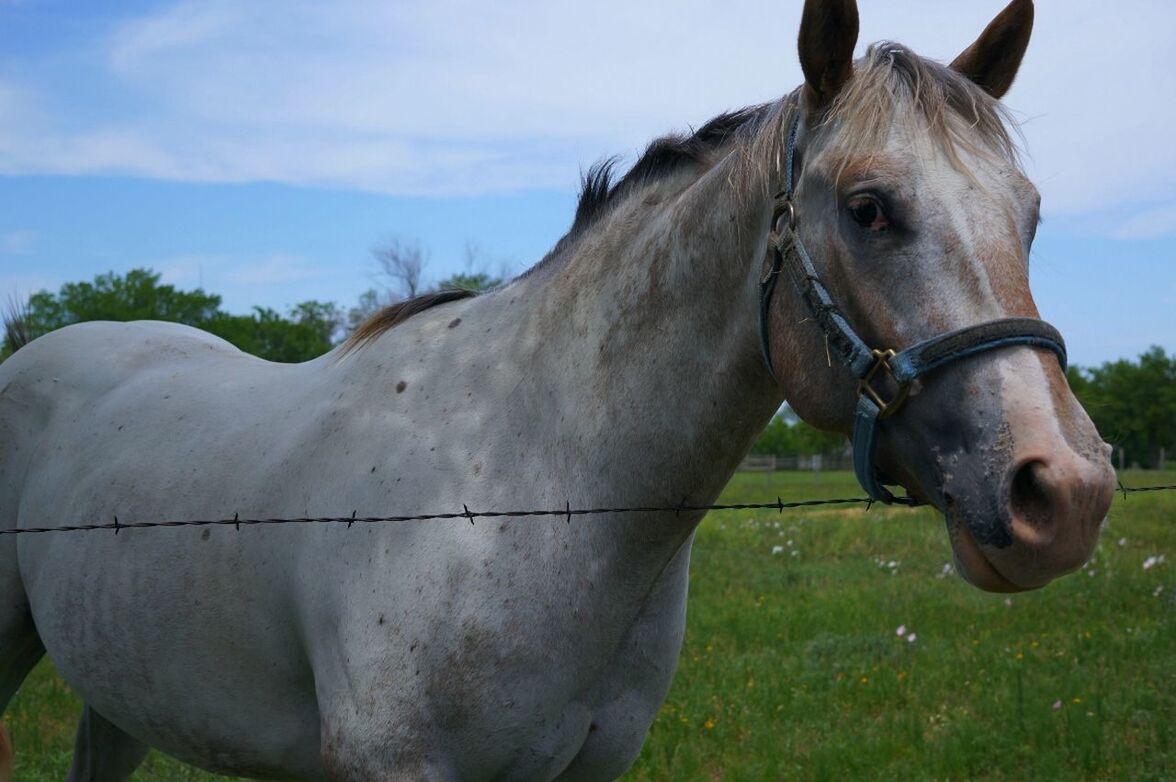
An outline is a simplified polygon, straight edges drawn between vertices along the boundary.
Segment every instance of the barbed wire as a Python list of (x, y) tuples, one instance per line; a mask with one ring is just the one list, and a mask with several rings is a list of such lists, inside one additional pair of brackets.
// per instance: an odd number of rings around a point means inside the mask
[(1125, 499), (1128, 493), (1168, 491), (1176, 490), (1176, 485), (1166, 485), (1143, 487), (1125, 487), (1119, 483), (1119, 491), (1123, 494)]
[[(356, 524), (368, 524), (466, 519), (473, 525), (476, 519), (554, 517), (563, 518), (569, 525), (573, 517), (599, 515), (728, 511), (739, 510), (775, 510), (781, 514), (785, 509), (838, 505), (864, 505), (869, 509), (875, 501), (863, 497), (814, 499), (785, 502), (779, 497), (773, 502), (693, 505), (684, 502), (674, 506), (655, 506), (572, 508), (567, 501), (564, 508), (531, 510), (495, 511), (474, 511), (464, 504), (461, 511), (426, 514), (360, 517), (354, 512), (349, 516), (329, 516), (286, 518), (241, 518), (236, 513), (232, 518), (121, 522), (115, 515), (114, 522), (0, 530), (0, 536), (62, 532), (112, 531), (117, 535), (121, 530), (163, 528), (229, 526), (239, 530), (243, 526), (294, 524), (344, 524), (349, 528)], [(1120, 483), (1118, 488), (1124, 499), (1131, 493), (1170, 491), (1176, 490), (1176, 485), (1125, 487)]]

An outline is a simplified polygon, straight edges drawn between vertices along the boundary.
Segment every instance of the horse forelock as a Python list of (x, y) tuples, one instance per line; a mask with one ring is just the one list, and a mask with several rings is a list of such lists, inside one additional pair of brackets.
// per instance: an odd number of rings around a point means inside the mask
[(1009, 130), (1019, 128), (1006, 108), (963, 75), (940, 63), (921, 57), (899, 43), (879, 42), (869, 47), (864, 57), (855, 62), (853, 75), (836, 97), (820, 124), (836, 135), (836, 154), (843, 166), (850, 161), (867, 157), (885, 146), (886, 138), (896, 123), (903, 123), (917, 135), (927, 135), (945, 151), (951, 163), (967, 175), (971, 173), (960, 152), (1002, 161), (1020, 170), (1016, 145)]

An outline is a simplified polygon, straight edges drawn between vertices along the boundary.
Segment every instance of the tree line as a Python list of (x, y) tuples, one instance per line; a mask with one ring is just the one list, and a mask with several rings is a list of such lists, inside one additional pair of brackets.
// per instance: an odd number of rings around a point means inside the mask
[[(311, 300), (296, 304), (283, 313), (267, 307), (256, 307), (247, 315), (224, 312), (221, 297), (200, 289), (185, 291), (161, 282), (161, 275), (149, 269), (136, 269), (122, 275), (107, 272), (88, 282), (66, 283), (56, 293), (41, 291), (10, 308), (0, 359), (8, 357), (16, 345), (69, 324), (95, 320), (162, 320), (188, 324), (219, 336), (242, 350), (272, 361), (299, 362), (314, 358), (332, 349), (356, 326), (382, 306), (433, 289), (458, 288), (484, 290), (500, 284), (501, 279), (475, 267), (476, 251), (467, 249), (467, 271), (428, 286), (424, 278), (426, 259), (418, 245), (392, 240), (373, 251), (385, 284), (362, 293), (357, 304), (346, 310), (334, 303)], [(1123, 359), (1094, 368), (1070, 367), (1068, 382), (1106, 440), (1114, 445), (1117, 467), (1138, 466), (1160, 468), (1176, 453), (1176, 356), (1155, 345), (1135, 361)], [(752, 446), (753, 454), (784, 456), (839, 453), (847, 447), (844, 436), (817, 431), (785, 407), (767, 426)]]
[(1169, 355), (1161, 346), (1153, 346), (1135, 361), (1123, 359), (1105, 363), (1096, 368), (1071, 367), (1068, 372), (1070, 386), (1096, 425), (1103, 438), (1115, 447), (1114, 459), (1118, 467), (1136, 466), (1162, 469), (1168, 461), (1176, 457), (1176, 353)]
[(487, 290), (500, 284), (503, 278), (486, 272), (480, 249), (471, 244), (466, 247), (466, 270), (430, 285), (425, 276), (427, 253), (415, 242), (394, 238), (373, 248), (378, 286), (363, 292), (354, 306), (346, 309), (335, 303), (310, 300), (293, 305), (284, 312), (256, 305), (249, 314), (230, 314), (222, 308), (222, 297), (199, 288), (186, 291), (161, 282), (161, 274), (146, 268), (134, 269), (122, 275), (111, 273), (97, 275), (93, 281), (64, 284), (56, 293), (44, 290), (9, 305), (0, 360), (11, 354), (16, 346), (63, 326), (89, 321), (161, 320), (192, 325), (222, 338), (246, 352), (271, 361), (294, 363), (313, 359), (338, 345), (352, 330), (378, 310), (406, 298), (437, 289)]
[[(1162, 469), (1176, 457), (1176, 353), (1169, 355), (1161, 346), (1153, 346), (1136, 360), (1123, 359), (1088, 368), (1071, 366), (1067, 374), (1070, 387), (1096, 425), (1101, 436), (1115, 448), (1113, 458), (1118, 468), (1137, 467)], [(842, 436), (819, 431), (804, 423), (790, 410), (786, 408), (769, 423), (752, 447), (752, 454), (784, 456), (840, 453), (845, 450), (848, 441)]]
[(247, 315), (230, 314), (221, 308), (221, 297), (201, 290), (185, 291), (160, 283), (160, 275), (148, 269), (136, 269), (122, 275), (112, 273), (100, 274), (91, 282), (66, 283), (57, 293), (41, 291), (14, 305), (6, 320), (6, 335), (0, 358), (5, 358), (20, 344), (67, 325), (96, 320), (128, 321), (135, 320), (161, 320), (187, 324), (213, 333), (245, 351), (274, 361), (295, 362), (307, 360), (330, 349), (338, 326), (339, 313), (336, 304), (308, 301), (292, 306), (284, 315), (270, 308), (256, 307)]

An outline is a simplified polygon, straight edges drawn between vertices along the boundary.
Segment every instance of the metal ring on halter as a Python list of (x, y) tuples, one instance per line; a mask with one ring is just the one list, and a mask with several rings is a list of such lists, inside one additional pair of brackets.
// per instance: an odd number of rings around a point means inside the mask
[[(782, 234), (787, 230), (794, 230), (796, 226), (796, 212), (794, 204), (790, 197), (778, 203), (774, 211), (771, 223), (772, 225), (772, 232), (778, 235)], [(787, 215), (787, 224), (781, 228), (780, 224), (780, 218)]]

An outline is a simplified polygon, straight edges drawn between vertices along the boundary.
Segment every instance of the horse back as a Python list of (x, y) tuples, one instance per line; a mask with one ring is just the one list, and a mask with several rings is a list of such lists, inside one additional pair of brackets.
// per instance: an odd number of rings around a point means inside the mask
[(121, 323), (99, 321), (73, 325), (44, 335), (18, 350), (0, 366), (0, 493), (5, 511), (0, 512), (0, 527), (15, 525), (15, 493), (27, 476), (29, 464), (46, 432), (66, 421), (84, 419), (86, 409), (145, 375), (179, 371), (194, 364), (216, 358), (259, 361), (241, 353), (229, 343), (203, 331), (178, 324), (149, 321)]
[[(271, 755), (294, 758), (305, 768), (317, 763), (318, 719), (288, 582), (299, 542), (280, 530), (130, 530), (119, 535), (91, 532), (0, 537), (0, 589), (21, 590), (42, 642), (60, 673), (91, 706), (127, 731), (185, 760), (209, 763), (194, 746), (222, 746), (218, 761), (227, 770), (260, 769), (271, 775), (292, 776)], [(149, 521), (264, 512), (288, 485), (270, 485), (258, 477), (276, 472), (262, 441), (302, 436), (298, 426), (263, 427), (270, 394), (297, 365), (278, 365), (244, 354), (212, 335), (176, 324), (94, 322), (66, 328), (29, 343), (0, 367), (0, 524), (25, 528), (74, 524)], [(185, 719), (174, 724), (168, 717), (177, 703), (184, 703)], [(232, 655), (236, 664), (226, 667), (215, 662)], [(202, 683), (195, 695), (187, 689), (194, 680)]]

